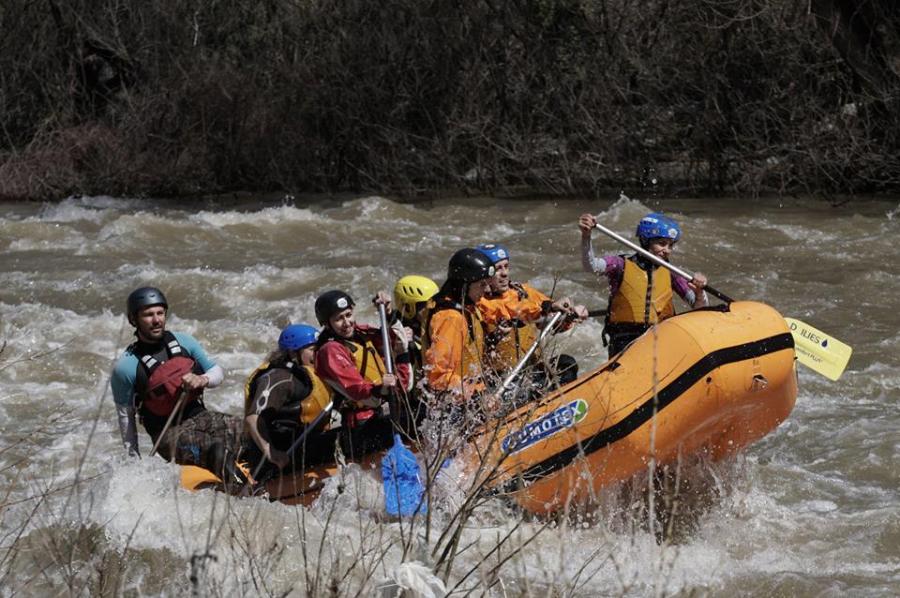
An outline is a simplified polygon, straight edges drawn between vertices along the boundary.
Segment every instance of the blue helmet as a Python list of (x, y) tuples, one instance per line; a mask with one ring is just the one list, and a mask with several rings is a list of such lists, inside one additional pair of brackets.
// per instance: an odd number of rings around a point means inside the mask
[(503, 245), (497, 244), (481, 244), (476, 247), (476, 249), (486, 255), (491, 261), (491, 263), (495, 265), (499, 262), (505, 260), (509, 260), (510, 256), (509, 252)]
[(282, 330), (278, 342), (279, 349), (289, 351), (296, 351), (304, 348), (312, 344), (316, 343), (318, 336), (318, 330), (312, 326), (305, 324), (291, 324)]
[(672, 239), (674, 243), (679, 240), (681, 232), (679, 226), (676, 221), (667, 217), (660, 213), (650, 213), (643, 217), (637, 226), (636, 235), (643, 243), (655, 238), (665, 238)]

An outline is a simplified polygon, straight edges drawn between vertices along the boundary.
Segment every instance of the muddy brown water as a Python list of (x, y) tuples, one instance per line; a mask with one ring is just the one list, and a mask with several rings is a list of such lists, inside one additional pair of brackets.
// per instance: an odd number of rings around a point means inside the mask
[[(900, 207), (897, 200), (859, 200), (837, 207), (810, 200), (679, 199), (537, 200), (464, 199), (409, 204), (378, 197), (276, 201), (223, 201), (184, 208), (173, 202), (92, 197), (47, 204), (0, 204), (0, 370), (0, 585), (3, 595), (62, 593), (180, 595), (193, 589), (205, 595), (309, 594), (337, 587), (340, 594), (374, 595), (388, 585), (401, 559), (431, 562), (424, 532), (404, 558), (399, 547), (404, 535), (396, 524), (379, 521), (378, 487), (350, 468), (310, 509), (227, 499), (214, 493), (190, 494), (178, 488), (176, 469), (158, 459), (128, 460), (122, 452), (107, 383), (111, 363), (130, 338), (121, 310), (132, 288), (152, 282), (164, 288), (171, 303), (170, 328), (193, 333), (228, 372), (224, 385), (207, 395), (208, 406), (239, 414), (243, 380), (275, 342), (282, 319), (313, 322), (313, 298), (324, 289), (343, 288), (363, 300), (409, 272), (442, 280), (447, 259), (457, 247), (499, 241), (512, 251), (512, 276), (598, 309), (607, 301), (603, 285), (580, 268), (576, 219), (584, 210), (599, 214), (606, 225), (629, 236), (638, 217), (654, 208), (678, 217), (686, 233), (675, 254), (676, 264), (706, 273), (713, 285), (733, 297), (760, 300), (832, 334), (855, 348), (848, 370), (836, 383), (801, 369), (798, 404), (787, 422), (731, 463), (707, 466), (706, 474), (722, 491), (679, 544), (658, 546), (647, 531), (623, 522), (622, 512), (590, 523), (556, 522), (529, 541), (543, 523), (523, 520), (499, 501), (481, 506), (464, 530), (448, 584), (478, 595), (660, 595), (687, 591), (702, 595), (897, 595), (900, 591), (900, 326)], [(599, 321), (588, 321), (561, 340), (563, 350), (577, 357), (583, 370), (603, 362)], [(460, 502), (449, 483), (434, 498), (435, 527), (440, 528)], [(610, 240), (594, 238), (599, 252), (620, 252)], [(361, 309), (360, 319), (375, 322), (375, 310)]]

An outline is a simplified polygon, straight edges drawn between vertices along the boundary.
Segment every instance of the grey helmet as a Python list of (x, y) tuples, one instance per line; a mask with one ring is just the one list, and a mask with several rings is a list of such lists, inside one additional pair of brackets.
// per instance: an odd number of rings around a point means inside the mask
[(143, 308), (157, 305), (161, 305), (164, 309), (168, 310), (168, 303), (162, 291), (155, 287), (141, 287), (131, 292), (127, 299), (127, 314), (129, 322), (135, 326), (135, 317), (138, 311)]

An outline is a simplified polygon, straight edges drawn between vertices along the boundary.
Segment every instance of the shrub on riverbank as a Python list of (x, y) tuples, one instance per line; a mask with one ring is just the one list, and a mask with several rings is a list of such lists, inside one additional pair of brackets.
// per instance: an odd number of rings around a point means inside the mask
[[(817, 1), (818, 17), (809, 14), (809, 1), (699, 3), (687, 0), (596, 0), (432, 1), (418, 0), (248, 3), (229, 0), (207, 3), (80, 1), (65, 3), (53, 0), (1, 9), (0, 71), (4, 80), (0, 93), (0, 197), (52, 198), (73, 192), (168, 195), (243, 189), (308, 191), (373, 190), (406, 193), (438, 188), (460, 188), (483, 192), (521, 185), (562, 193), (656, 185), (669, 192), (867, 192), (900, 189), (898, 82), (890, 63), (890, 30), (873, 26), (865, 42), (844, 41), (842, 59), (820, 25), (832, 23), (837, 42), (844, 13), (824, 14), (823, 5), (853, 5), (853, 0)], [(897, 9), (875, 14), (854, 13), (853, 23), (887, 23)], [(860, 58), (854, 43), (872, 51)]]

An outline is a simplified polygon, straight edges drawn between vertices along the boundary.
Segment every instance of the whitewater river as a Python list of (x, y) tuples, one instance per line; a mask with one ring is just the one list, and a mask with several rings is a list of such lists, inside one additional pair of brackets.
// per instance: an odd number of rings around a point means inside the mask
[[(630, 236), (636, 221), (650, 209), (664, 210), (682, 221), (685, 236), (675, 255), (676, 264), (706, 273), (714, 286), (735, 298), (762, 300), (835, 336), (855, 348), (847, 372), (836, 383), (801, 369), (798, 405), (785, 423), (734, 461), (706, 466), (705, 474), (721, 491), (677, 543), (658, 545), (649, 531), (630, 522), (622, 498), (609, 497), (603, 514), (593, 522), (525, 520), (498, 501), (482, 505), (464, 525), (447, 587), (475, 595), (520, 596), (671, 595), (894, 596), (900, 594), (900, 211), (897, 200), (856, 201), (837, 207), (808, 200), (665, 200), (649, 198), (556, 201), (476, 199), (407, 204), (376, 197), (234, 200), (189, 204), (99, 197), (69, 199), (53, 204), (0, 204), (0, 396), (0, 595), (260, 595), (383, 595), (402, 560), (433, 564), (432, 547), (461, 500), (449, 484), (436, 492), (430, 546), (419, 536), (405, 557), (400, 548), (410, 530), (381, 520), (378, 486), (352, 469), (309, 509), (254, 500), (228, 500), (212, 491), (191, 494), (179, 488), (176, 468), (159, 459), (128, 460), (121, 446), (107, 379), (112, 364), (131, 336), (122, 314), (126, 295), (136, 286), (159, 285), (170, 299), (170, 328), (194, 334), (227, 371), (226, 382), (206, 395), (208, 407), (236, 414), (242, 410), (242, 381), (275, 343), (279, 321), (313, 321), (313, 302), (319, 291), (344, 288), (366, 305), (369, 297), (404, 274), (419, 273), (442, 281), (447, 259), (458, 247), (500, 241), (512, 250), (512, 277), (571, 296), (592, 309), (606, 306), (605, 286), (580, 268), (576, 219), (584, 210), (600, 214), (601, 222)], [(561, 345), (587, 369), (606, 359), (599, 341), (602, 322), (593, 319), (564, 336)], [(620, 251), (610, 239), (595, 239), (599, 251)], [(374, 323), (375, 310), (363, 306), (359, 318)], [(149, 438), (141, 432), (143, 454), (149, 453)]]

